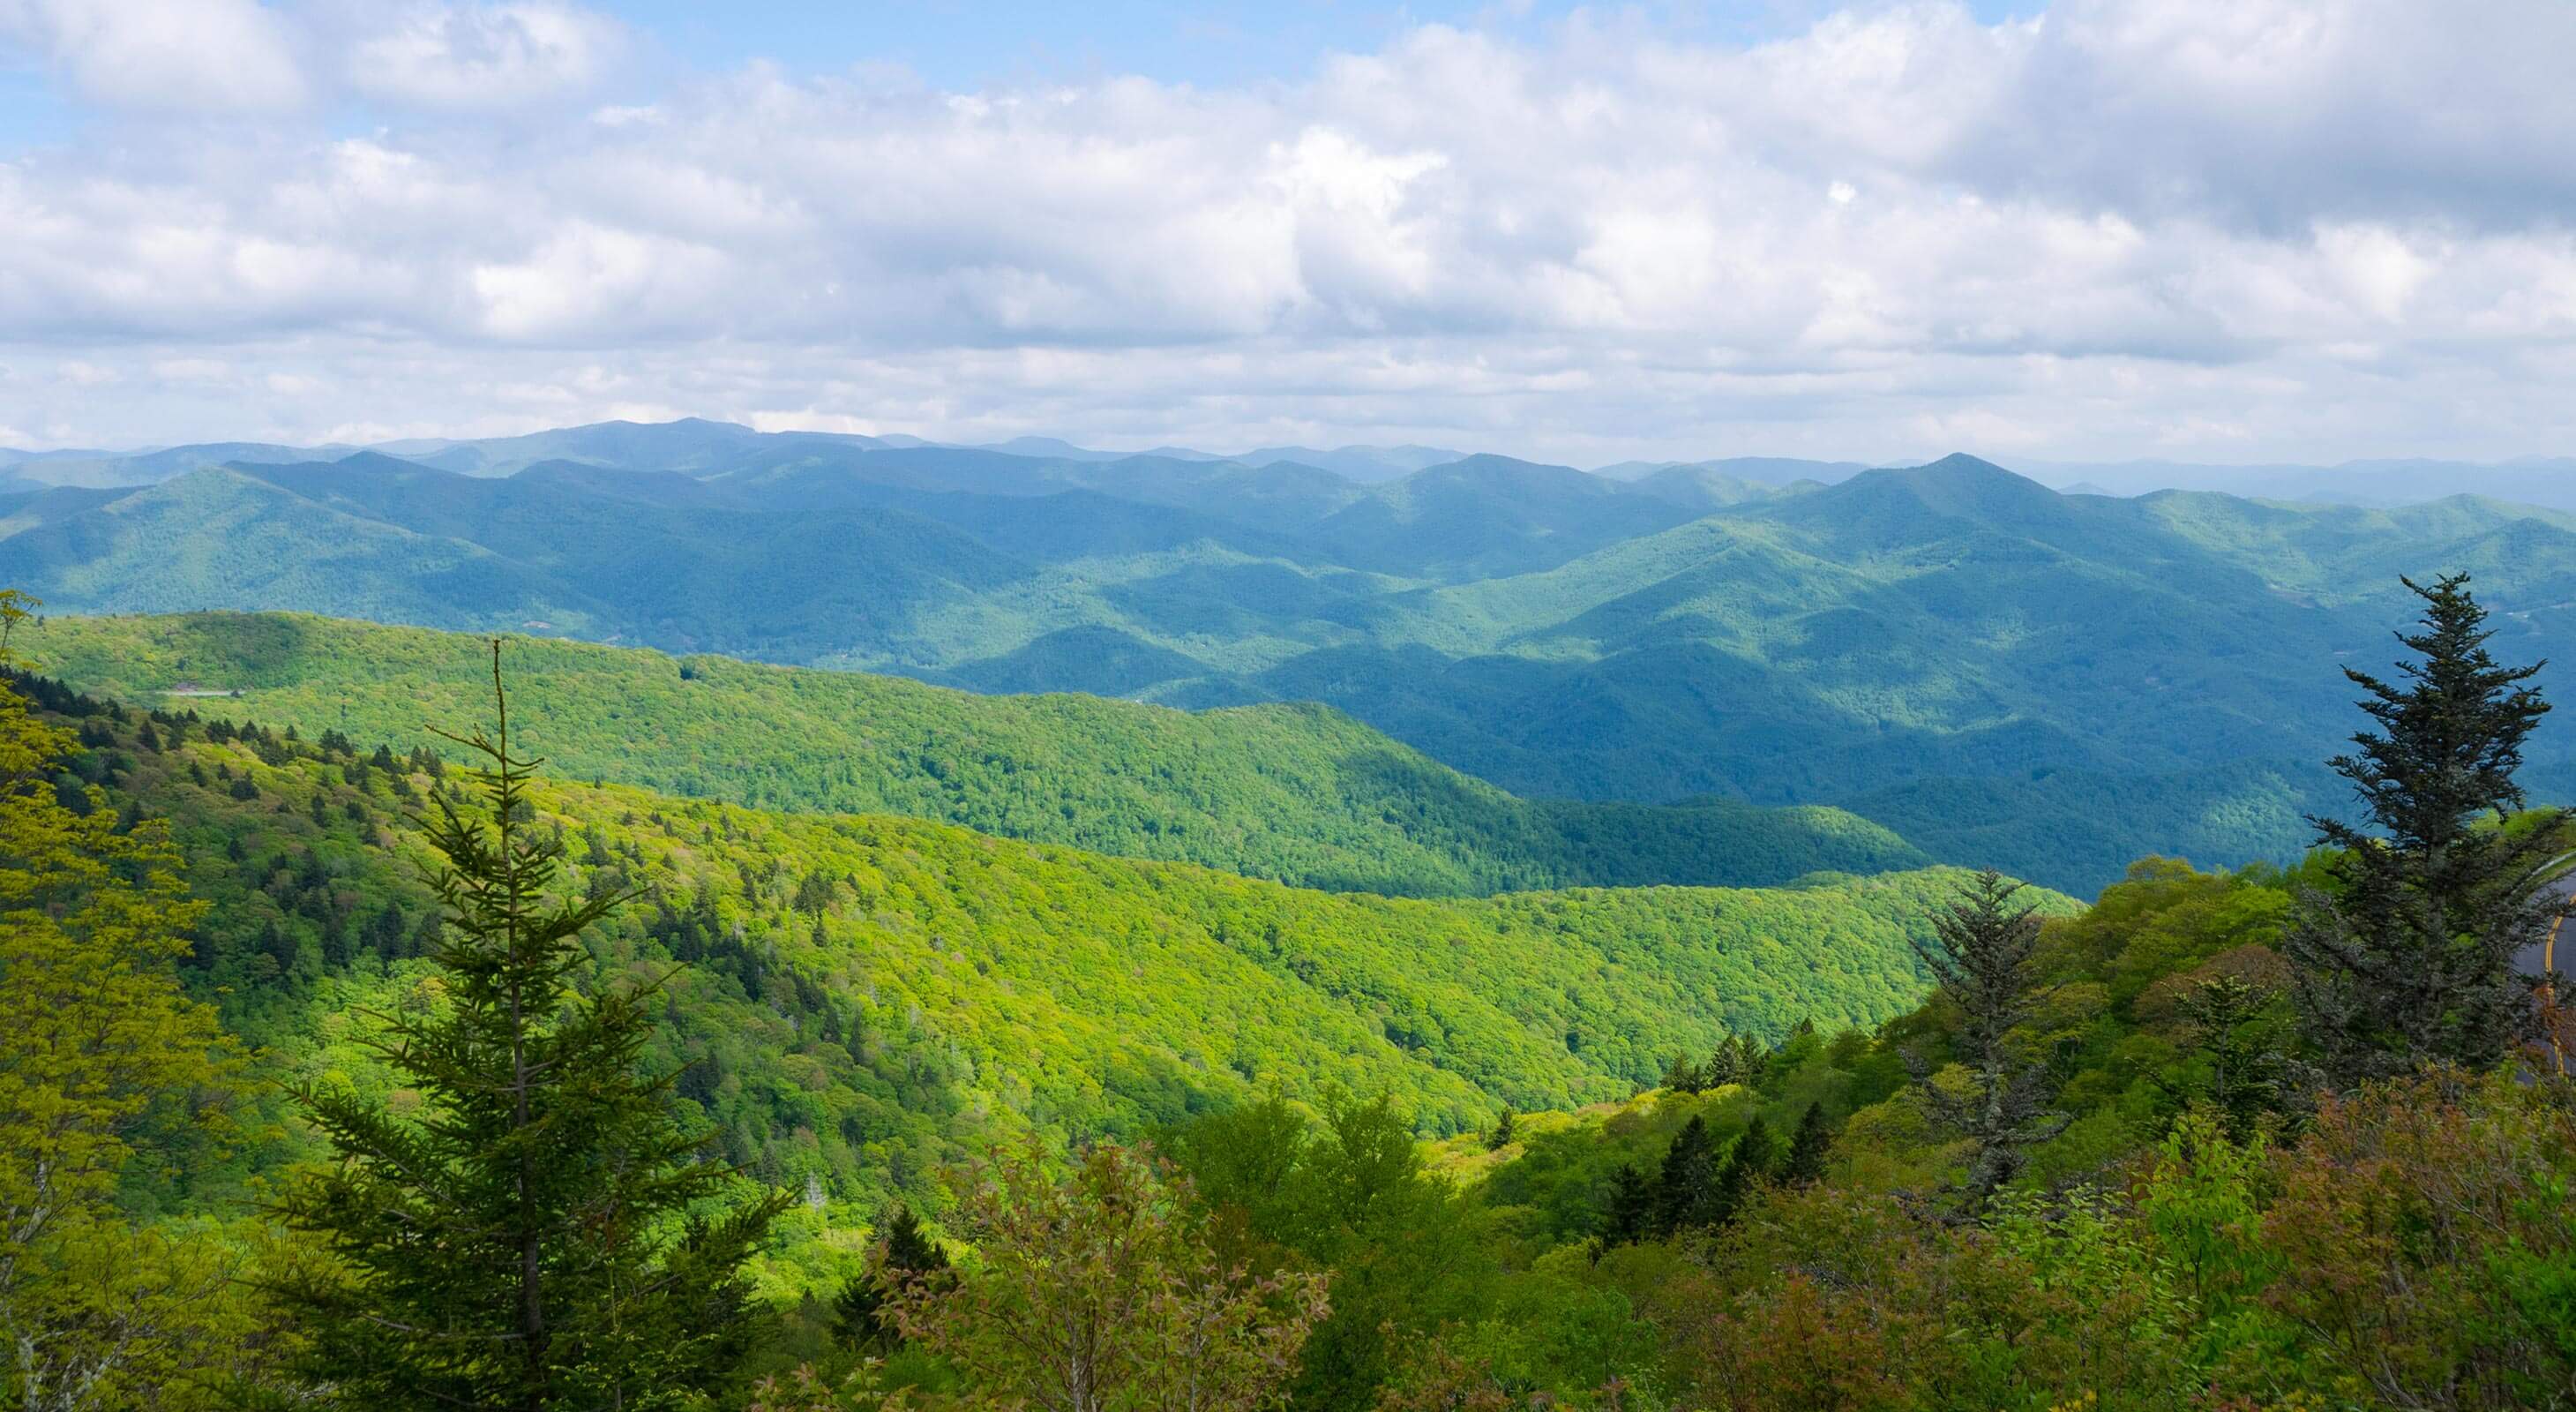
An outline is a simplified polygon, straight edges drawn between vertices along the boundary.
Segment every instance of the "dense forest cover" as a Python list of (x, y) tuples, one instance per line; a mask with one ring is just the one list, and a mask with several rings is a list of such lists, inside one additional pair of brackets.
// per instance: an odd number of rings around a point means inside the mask
[[(1094, 460), (714, 430), (685, 425), (587, 428), (504, 454), (300, 457), (280, 448), (211, 448), (159, 484), (0, 493), (0, 576), (80, 614), (276, 608), (454, 629), (519, 632), (906, 676), (981, 692), (1080, 691), (1191, 708), (1320, 701), (1438, 762), (1522, 796), (1665, 803), (1702, 797), (1850, 809), (1947, 861), (1980, 863), (2088, 895), (2148, 851), (2214, 864), (2295, 860), (2340, 788), (2320, 764), (2340, 740), (2345, 702), (2317, 664), (2375, 650), (2409, 564), (2475, 571), (2504, 634), (2524, 657), (2576, 661), (2576, 517), (2466, 496), (2389, 510), (2197, 494), (2067, 495), (1971, 456), (1845, 475), (1834, 484), (1710, 489), (1471, 455), (1367, 486), (1315, 468), (1142, 456)], [(1758, 884), (1770, 875), (1644, 878), (1559, 864), (1543, 840), (1439, 888), (1657, 880)], [(2529, 764), (2553, 798), (2576, 788), (2576, 753), (2546, 744)], [(1213, 850), (1160, 855), (1262, 872), (1271, 862)], [(1274, 875), (1338, 886), (1333, 862), (1318, 856)], [(1133, 813), (1100, 798), (1100, 830), (1134, 832)], [(778, 779), (772, 806), (817, 782)], [(1116, 836), (1058, 840), (1126, 852)]]
[(2514, 774), (2547, 710), (2529, 668), (2499, 664), (2462, 578), (2426, 585), (2402, 675), (2350, 674), (2370, 723), (2333, 765), (2360, 803), (2298, 867), (2210, 871), (2148, 858), (2084, 909), (1996, 874), (1939, 870), (1765, 891), (1585, 890), (1434, 902), (1315, 892), (889, 817), (792, 814), (528, 776), (522, 739), (461, 720), (438, 752), (103, 701), (21, 672), (0, 697), (0, 838), (12, 856), (0, 978), (0, 1303), (13, 1397), (29, 1407), (358, 1406), (1209, 1409), (1800, 1408), (2568, 1408), (2576, 1400), (2576, 1092), (2563, 1068), (2576, 1031), (2530, 963), (2556, 933), (2569, 815), (2528, 807)]
[[(1519, 799), (1440, 765), (1326, 707), (1257, 706), (1192, 713), (1086, 696), (986, 697), (885, 678), (514, 637), (510, 671), (535, 741), (558, 773), (775, 810), (897, 813), (1124, 856), (1185, 861), (1313, 888), (1452, 897), (1565, 886), (1763, 886), (1822, 871), (1867, 874), (1921, 867), (1933, 861), (1882, 827), (1821, 806), (1767, 809), (1719, 798), (1671, 807)], [(221, 613), (149, 618), (53, 618), (31, 637), (52, 673), (82, 689), (129, 701), (193, 703), (313, 734), (332, 729), (366, 740), (415, 740), (424, 722), (465, 718), (479, 709), (478, 641), (462, 635), (294, 615)], [(211, 702), (172, 693), (174, 687), (220, 694)]]

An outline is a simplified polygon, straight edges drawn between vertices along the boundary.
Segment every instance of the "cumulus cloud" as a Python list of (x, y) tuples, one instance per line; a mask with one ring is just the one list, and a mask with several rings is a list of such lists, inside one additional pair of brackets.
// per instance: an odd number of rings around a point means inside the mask
[(282, 110), (304, 101), (307, 88), (286, 26), (254, 0), (0, 0), (0, 37), (32, 50), (63, 70), (84, 96), (115, 106), (190, 113)]
[[(425, 4), (336, 29), (303, 13), (313, 71), (411, 115), (362, 137), (332, 136), (316, 113), (0, 161), (0, 342), (107, 372), (72, 399), (82, 415), (0, 401), (0, 421), (88, 427), (91, 440), (311, 433), (324, 425), (503, 430), (640, 408), (964, 437), (1046, 431), (1110, 442), (1442, 439), (1577, 459), (1776, 451), (1872, 457), (1973, 446), (2067, 456), (2564, 451), (2576, 422), (2557, 391), (2576, 358), (2576, 169), (2562, 151), (2576, 106), (2553, 61), (2576, 41), (2576, 10), (2551, 0), (2445, 7), (2422, 0), (2065, 0), (2039, 18), (1984, 25), (1956, 3), (1868, 6), (1759, 45), (1703, 45), (1576, 18), (1535, 42), (1427, 25), (1374, 53), (1328, 57), (1302, 82), (1212, 89), (1116, 78), (946, 93), (886, 71), (807, 77), (760, 64), (529, 127), (468, 113), (593, 91), (627, 39), (570, 6)], [(227, 400), (156, 392), (153, 365), (197, 357), (244, 370)]]

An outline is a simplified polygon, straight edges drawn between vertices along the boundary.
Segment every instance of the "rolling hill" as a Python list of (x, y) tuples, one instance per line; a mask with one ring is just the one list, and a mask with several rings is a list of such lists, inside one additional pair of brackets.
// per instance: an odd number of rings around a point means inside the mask
[[(1330, 1085), (1390, 1096), (1438, 1133), (1480, 1125), (1501, 1105), (1557, 1106), (1626, 1095), (1658, 1074), (1673, 1051), (1704, 1051), (1730, 1032), (1774, 1041), (1803, 1018), (1831, 1028), (1871, 1024), (1913, 1006), (1924, 990), (1907, 940), (1960, 885), (1955, 869), (1823, 879), (1786, 889), (1571, 889), (1462, 900), (1410, 900), (1299, 889), (1184, 864), (1123, 859), (899, 816), (773, 812), (556, 777), (536, 788), (533, 820), (561, 840), (570, 888), (635, 889), (642, 897), (588, 937), (608, 976), (667, 976), (652, 1062), (716, 1125), (727, 1155), (763, 1179), (878, 1205), (893, 1191), (925, 1192), (935, 1164), (1011, 1130), (1134, 1134), (1275, 1086), (1310, 1099)], [(131, 709), (20, 680), (85, 743), (61, 783), (82, 806), (171, 819), (193, 893), (213, 903), (183, 968), (275, 1073), (379, 1089), (388, 1075), (362, 1041), (370, 1009), (418, 1002), (435, 908), (423, 878), (430, 856), (411, 817), (456, 781), (413, 728), (383, 743), (221, 725), (178, 708)], [(248, 1126), (233, 1172), (264, 1170), (305, 1152), (299, 1129)], [(568, 735), (568, 701), (549, 698), (532, 671), (512, 713), (536, 741)]]
[[(2340, 805), (2316, 766), (2353, 727), (2343, 665), (2379, 662), (2406, 608), (2397, 575), (2472, 568), (2515, 657), (2568, 659), (2576, 640), (2576, 518), (2467, 496), (2386, 511), (2174, 491), (2130, 499), (2063, 494), (1969, 456), (1778, 488), (1712, 463), (1637, 468), (1626, 481), (1494, 457), (1457, 458), (1369, 484), (1283, 459), (1260, 467), (1191, 454), (1119, 457), (1047, 446), (965, 449), (688, 424), (609, 427), (428, 449), (471, 476), (383, 456), (201, 467), (142, 490), (18, 493), (0, 507), (0, 576), (73, 613), (286, 607), (445, 628), (525, 631), (916, 678), (975, 691), (1083, 691), (1193, 708), (1322, 701), (1447, 766), (1528, 798), (1834, 805), (1874, 815), (1938, 855), (2089, 890), (2150, 851), (2215, 863), (2294, 856), (2308, 840), (2301, 814)], [(2537, 745), (2533, 782), (2553, 791), (2576, 785), (2576, 751)]]
[[(1767, 809), (1720, 798), (1673, 806), (1523, 800), (1442, 766), (1324, 706), (1269, 705), (1194, 713), (1086, 696), (986, 697), (885, 678), (521, 637), (509, 649), (511, 676), (534, 721), (528, 736), (563, 773), (777, 810), (897, 813), (1113, 854), (1191, 862), (1317, 888), (1413, 895), (1471, 895), (1563, 885), (1773, 885), (1815, 872), (1876, 873), (1925, 866), (1931, 859), (1882, 827), (1830, 808)], [(81, 689), (133, 700), (192, 705), (211, 716), (381, 739), (413, 739), (425, 723), (471, 719), (488, 685), (482, 643), (461, 635), (293, 615), (204, 614), (173, 617), (49, 620), (27, 645), (48, 670)]]

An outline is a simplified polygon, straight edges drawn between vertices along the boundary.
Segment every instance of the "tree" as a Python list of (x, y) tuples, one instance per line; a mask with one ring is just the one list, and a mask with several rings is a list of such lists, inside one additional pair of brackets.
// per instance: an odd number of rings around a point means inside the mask
[(2352, 784), (2368, 815), (2368, 828), (2312, 816), (2320, 844), (2332, 848), (2332, 890), (2308, 893), (2285, 940), (2303, 1024), (2334, 1082), (2345, 1086), (2439, 1062), (2486, 1070), (2500, 1063), (2536, 1023), (2532, 983), (2513, 968), (2515, 953), (2540, 941), (2566, 908), (2549, 890), (2546, 865), (2563, 847), (2564, 810), (2502, 824), (2526, 802), (2515, 779), (2525, 739), (2550, 707), (2528, 683), (2543, 664), (2503, 667), (2486, 650), (2485, 611), (2468, 591), (2468, 575), (2455, 573), (2426, 586), (2402, 580), (2424, 603), (2420, 632), (2397, 637), (2423, 660), (2398, 664), (2405, 683), (2396, 685), (2348, 668), (2344, 674), (2369, 695), (2359, 705), (2378, 727), (2352, 736), (2357, 751), (2328, 762)]
[(1668, 1236), (1704, 1222), (1714, 1187), (1718, 1161), (1715, 1142), (1703, 1117), (1695, 1115), (1687, 1121), (1667, 1150), (1655, 1186), (1655, 1226), (1657, 1235)]
[(1706, 1225), (1725, 1226), (1737, 1216), (1756, 1186), (1772, 1179), (1783, 1156), (1783, 1149), (1760, 1113), (1756, 1113), (1730, 1150), (1714, 1182), (1703, 1214)]
[[(185, 997), (176, 975), (204, 906), (187, 898), (166, 826), (148, 819), (120, 832), (116, 815), (83, 789), (84, 811), (66, 807), (54, 778), (75, 753), (74, 734), (38, 719), (19, 691), (0, 683), (0, 1336), (8, 1343), (0, 1383), (10, 1405), (36, 1412), (123, 1404), (178, 1379), (198, 1351), (186, 1346), (231, 1273), (214, 1251), (127, 1224), (113, 1203), (118, 1181), (147, 1134), (217, 1120), (236, 1063), (210, 1008)], [(0, 667), (14, 667), (7, 639), (37, 602), (14, 590), (0, 590)]]
[(725, 1374), (744, 1336), (739, 1265), (786, 1200), (776, 1192), (707, 1223), (683, 1213), (722, 1194), (732, 1174), (699, 1158), (704, 1139), (681, 1130), (668, 1103), (669, 1076), (645, 1076), (639, 1062), (652, 1025), (646, 988), (585, 985), (592, 962), (580, 936), (626, 900), (617, 894), (553, 901), (560, 838), (536, 826), (529, 782), (539, 761), (513, 754), (498, 642), (491, 649), (496, 732), (453, 738), (489, 762), (468, 774), (481, 808), (443, 797), (427, 836), (446, 862), (433, 881), (446, 918), (437, 951), (446, 1002), (426, 1013), (374, 1014), (383, 1034), (371, 1046), (423, 1098), (423, 1113), (405, 1118), (346, 1089), (305, 1086), (296, 1096), (339, 1154), (338, 1165), (293, 1185), (275, 1208), (289, 1226), (322, 1238), (334, 1259), (279, 1279), (275, 1291), (301, 1314), (311, 1337), (314, 1380), (343, 1402), (375, 1408), (675, 1407)]
[(2030, 908), (2012, 905), (2023, 884), (2007, 880), (1989, 867), (1975, 876), (1962, 898), (1934, 918), (1935, 938), (1911, 942), (1943, 997), (1960, 1015), (1955, 1049), (1968, 1074), (1964, 1094), (1951, 1091), (1917, 1064), (1918, 1089), (1932, 1118), (1969, 1139), (1971, 1154), (1966, 1173), (1957, 1186), (1962, 1215), (1980, 1216), (1992, 1195), (2021, 1170), (2026, 1149), (2059, 1135), (2071, 1117), (2049, 1110), (2052, 1088), (2044, 1063), (2023, 1060), (2010, 1044), (2011, 1031), (2030, 1015), (2042, 992), (2034, 967), (2041, 927)]
[(805, 874), (800, 880), (792, 899), (792, 905), (797, 911), (813, 918), (818, 925), (840, 892), (840, 885), (837, 879), (825, 872), (818, 870)]
[(951, 1266), (947, 1254), (928, 1236), (909, 1206), (898, 1205), (891, 1210), (870, 1269), (851, 1280), (834, 1300), (836, 1326), (845, 1342), (864, 1353), (880, 1356), (890, 1352), (902, 1341), (900, 1331), (886, 1315), (887, 1302), (901, 1286), (911, 1281), (938, 1285)]
[(978, 1257), (950, 1283), (915, 1277), (902, 1283), (890, 1307), (905, 1335), (953, 1362), (984, 1399), (1052, 1412), (1226, 1412), (1263, 1406), (1285, 1385), (1309, 1331), (1328, 1309), (1323, 1277), (1293, 1269), (1258, 1278), (1217, 1260), (1196, 1223), (1189, 1183), (1146, 1154), (1103, 1143), (1081, 1155), (1061, 1180), (1050, 1174), (1045, 1154), (1035, 1145), (999, 1154), (962, 1184), (955, 1227)]
[(1603, 1248), (1633, 1243), (1652, 1235), (1656, 1226), (1657, 1186), (1633, 1163), (1621, 1165), (1614, 1174), (1600, 1239)]
[(1512, 1109), (1506, 1106), (1502, 1111), (1494, 1127), (1487, 1137), (1486, 1144), (1489, 1151), (1498, 1151), (1516, 1140), (1516, 1117)]
[(2232, 1142), (2249, 1141), (2267, 1113), (2278, 1112), (2289, 1095), (2291, 1064), (2279, 1045), (2279, 992), (2236, 976), (2222, 975), (2201, 983), (2177, 1002), (2177, 1011), (2192, 1033), (2193, 1070), (2179, 1084), (2158, 1080), (2160, 1085), (2185, 1102), (2207, 1104)]
[(1786, 1186), (1804, 1186), (1820, 1181), (1824, 1176), (1833, 1136), (1820, 1104), (1810, 1103), (1801, 1118), (1781, 1165), (1779, 1179)]
[(1710, 1087), (1713, 1081), (1709, 1071), (1692, 1062), (1686, 1054), (1676, 1054), (1668, 1065), (1660, 1086), (1670, 1091), (1695, 1095)]

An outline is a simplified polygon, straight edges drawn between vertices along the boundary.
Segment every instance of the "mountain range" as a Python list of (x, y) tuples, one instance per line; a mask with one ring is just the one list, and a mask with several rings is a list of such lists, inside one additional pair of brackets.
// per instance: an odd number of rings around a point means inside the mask
[[(1972, 457), (1772, 483), (1713, 464), (1623, 468), (1623, 479), (1494, 456), (1465, 456), (1371, 483), (1292, 461), (1031, 454), (683, 423), (576, 428), (529, 437), (289, 460), (265, 447), (134, 487), (61, 486), (0, 495), (0, 579), (83, 614), (285, 609), (451, 629), (504, 630), (883, 674), (984, 693), (1081, 692), (1193, 709), (1322, 701), (1439, 764), (1526, 799), (1835, 806), (1876, 822), (1940, 861), (1985, 864), (2088, 892), (2150, 851), (2215, 863), (2294, 857), (2309, 837), (2303, 814), (2342, 807), (2319, 763), (2353, 729), (2352, 687), (2320, 663), (2382, 664), (2408, 606), (2398, 575), (2473, 570), (2512, 657), (2562, 657), (2576, 617), (2576, 516), (2465, 495), (2393, 509), (2254, 501), (2215, 493), (2066, 494)], [(2545, 790), (2576, 783), (2576, 752), (2536, 747), (2531, 780)]]
[[(150, 484), (203, 466), (336, 460), (363, 449), (465, 474), (507, 475), (547, 461), (687, 472), (805, 452), (895, 450), (980, 451), (1038, 460), (1107, 463), (1135, 460), (1222, 463), (1254, 469), (1285, 465), (1323, 471), (1362, 485), (1398, 480), (1428, 468), (1470, 459), (1469, 451), (1421, 445), (1269, 446), (1229, 455), (1169, 444), (1140, 452), (1093, 449), (1057, 437), (1021, 436), (1003, 442), (961, 446), (901, 434), (869, 435), (796, 431), (765, 433), (734, 423), (688, 418), (666, 423), (607, 422), (497, 438), (396, 440), (368, 445), (217, 442), (127, 451), (72, 449), (35, 451), (0, 448), (0, 489)], [(2529, 456), (2496, 463), (2417, 457), (2352, 460), (2334, 464), (2188, 462), (2151, 459), (2089, 463), (2014, 457), (2012, 469), (2067, 492), (2131, 497), (2164, 489), (2213, 490), (2254, 498), (2393, 508), (2461, 493), (2576, 511), (2576, 458)], [(1617, 481), (1714, 479), (1772, 488), (1807, 482), (1832, 484), (1868, 469), (1909, 463), (1902, 457), (1875, 462), (1737, 456), (1689, 461), (1628, 460), (1590, 468), (1593, 475)]]

